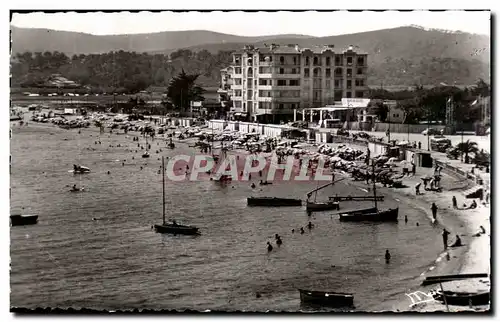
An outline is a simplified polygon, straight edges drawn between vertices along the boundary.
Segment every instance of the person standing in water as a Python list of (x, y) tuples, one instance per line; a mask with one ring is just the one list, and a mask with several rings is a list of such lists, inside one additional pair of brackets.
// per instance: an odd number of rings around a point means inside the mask
[(388, 265), (389, 261), (390, 263), (391, 255), (388, 249), (387, 248), (385, 255), (385, 261)]
[(432, 203), (431, 209), (433, 218), (435, 220), (437, 220), (437, 209), (438, 209), (435, 203)]
[(443, 232), (442, 234), (444, 249), (446, 250), (448, 246), (448, 235), (451, 233), (447, 231), (447, 230), (443, 228)]
[(452, 199), (452, 204), (454, 209), (457, 209), (458, 207), (458, 205), (457, 200), (455, 196), (453, 196)]

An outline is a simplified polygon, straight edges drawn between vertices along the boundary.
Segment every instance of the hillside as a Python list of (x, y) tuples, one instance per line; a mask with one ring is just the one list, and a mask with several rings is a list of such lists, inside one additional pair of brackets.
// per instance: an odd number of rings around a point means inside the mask
[[(94, 57), (85, 59), (73, 57), (46, 64), (39, 58), (26, 60), (30, 67), (13, 66), (13, 82), (21, 83), (33, 73), (43, 74), (43, 71), (60, 74), (85, 85), (100, 82), (110, 83), (106, 78), (113, 78), (113, 83), (123, 87), (126, 80), (117, 80), (117, 68), (122, 71), (118, 74), (129, 78), (133, 75), (140, 75), (141, 83), (160, 86), (167, 84), (169, 79), (183, 68), (188, 72), (201, 74), (200, 81), (207, 86), (218, 86), (221, 69), (230, 62), (230, 52), (242, 48), (245, 44), (252, 43), (258, 46), (271, 43), (284, 44), (294, 43), (304, 47), (325, 44), (334, 44), (339, 50), (352, 44), (368, 52), (369, 74), (368, 82), (369, 86), (392, 85), (412, 85), (416, 83), (427, 85), (436, 85), (442, 82), (453, 84), (473, 84), (480, 78), (490, 82), (490, 37), (463, 33), (453, 33), (436, 30), (426, 30), (416, 27), (401, 27), (346, 35), (317, 38), (297, 35), (290, 35), (255, 37), (243, 37), (204, 31), (185, 31), (135, 35), (101, 36), (58, 31), (13, 28), (12, 37), (14, 53), (29, 51), (33, 52), (59, 51), (67, 54), (76, 53), (110, 52), (122, 49), (129, 52), (149, 52), (149, 55), (130, 56), (117, 61), (111, 54), (104, 54), (98, 59)], [(119, 61), (123, 61), (123, 67), (114, 66)], [(110, 69), (109, 58), (113, 61), (113, 70)], [(137, 66), (130, 66), (131, 62), (136, 62)]]
[(143, 34), (119, 35), (107, 35), (101, 36), (82, 33), (41, 29), (18, 28), (11, 26), (12, 54), (27, 52), (26, 51), (34, 52), (57, 51), (62, 52), (68, 55), (79, 54), (96, 54), (122, 50), (126, 51), (147, 52), (172, 51), (176, 49), (215, 43), (221, 44), (226, 43), (251, 43), (273, 39), (287, 38), (288, 39), (315, 38), (307, 35), (286, 35), (250, 37), (246, 37), (220, 33), (205, 30), (185, 31), (172, 31)]

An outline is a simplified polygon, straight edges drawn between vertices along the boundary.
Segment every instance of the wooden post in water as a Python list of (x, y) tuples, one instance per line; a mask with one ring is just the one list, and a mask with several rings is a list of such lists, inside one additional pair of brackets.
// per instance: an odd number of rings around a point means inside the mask
[(164, 160), (164, 156), (162, 156), (162, 189), (163, 203), (162, 207), (163, 213), (163, 225), (165, 225), (165, 171)]

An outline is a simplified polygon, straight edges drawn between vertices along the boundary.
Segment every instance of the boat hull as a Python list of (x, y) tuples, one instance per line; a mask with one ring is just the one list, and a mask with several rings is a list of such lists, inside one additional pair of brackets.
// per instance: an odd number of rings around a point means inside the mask
[(390, 209), (382, 211), (371, 212), (363, 213), (358, 213), (340, 214), (339, 219), (344, 222), (360, 222), (364, 221), (377, 222), (397, 222), (398, 218), (399, 208), (393, 208), (395, 209)]
[(328, 292), (317, 291), (299, 290), (301, 302), (311, 304), (333, 307), (354, 307), (354, 295), (346, 293)]
[(179, 226), (169, 225), (154, 225), (155, 231), (159, 233), (165, 234), (184, 235), (195, 235), (199, 234), (199, 229), (196, 227), (189, 226), (185, 226), (177, 225)]
[(325, 203), (321, 203), (307, 202), (306, 205), (306, 211), (309, 212), (315, 212), (333, 210), (340, 210), (340, 207), (338, 203), (329, 202)]
[(16, 226), (31, 225), (37, 224), (38, 220), (38, 215), (31, 215), (27, 216), (19, 215), (12, 215), (11, 217), (10, 215), (11, 224), (12, 226)]
[(276, 198), (266, 198), (268, 197), (257, 198), (249, 197), (251, 198), (247, 198), (247, 205), (250, 206), (254, 206), (277, 207), (300, 206), (302, 205), (302, 200), (298, 199)]
[(443, 302), (446, 300), (446, 304), (451, 305), (463, 306), (467, 306), (472, 305), (470, 306), (486, 305), (490, 304), (490, 292), (474, 293), (467, 293), (447, 291), (442, 292), (440, 291), (433, 296), (437, 300)]

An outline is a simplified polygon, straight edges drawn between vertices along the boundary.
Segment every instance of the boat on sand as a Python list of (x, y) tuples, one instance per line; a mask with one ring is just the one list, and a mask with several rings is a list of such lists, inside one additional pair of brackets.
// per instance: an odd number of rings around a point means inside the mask
[(306, 303), (319, 305), (323, 306), (338, 307), (354, 307), (354, 295), (349, 293), (330, 292), (320, 291), (315, 291), (299, 289), (301, 302)]

